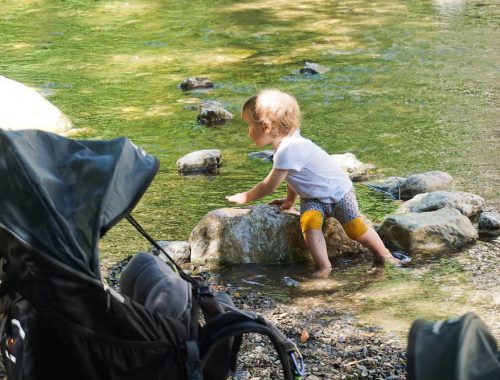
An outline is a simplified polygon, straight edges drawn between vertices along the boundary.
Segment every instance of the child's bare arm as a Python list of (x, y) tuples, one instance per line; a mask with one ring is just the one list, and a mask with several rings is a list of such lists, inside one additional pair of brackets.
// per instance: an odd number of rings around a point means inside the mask
[(285, 210), (290, 209), (293, 205), (296, 199), (297, 195), (293, 189), (287, 184), (287, 197), (283, 199), (277, 199), (270, 202), (269, 204), (278, 206), (281, 210)]
[(276, 169), (272, 169), (265, 179), (248, 191), (225, 197), (227, 201), (239, 204), (244, 204), (261, 198), (274, 192), (281, 183), (285, 178), (288, 173), (288, 170)]

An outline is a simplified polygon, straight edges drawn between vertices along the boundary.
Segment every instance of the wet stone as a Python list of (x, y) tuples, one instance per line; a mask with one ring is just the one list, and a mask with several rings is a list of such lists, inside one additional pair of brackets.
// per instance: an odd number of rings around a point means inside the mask
[(300, 282), (297, 281), (289, 277), (284, 277), (281, 282), (288, 286), (292, 287), (296, 287), (300, 285)]
[(221, 103), (214, 101), (207, 101), (198, 106), (199, 113), (197, 117), (198, 122), (204, 125), (211, 126), (224, 124), (233, 118), (233, 115), (225, 109)]
[(192, 77), (188, 77), (181, 83), (180, 87), (184, 90), (203, 89), (210, 88), (214, 87), (214, 83), (210, 80), (206, 78)]
[(478, 226), (480, 234), (492, 236), (500, 236), (500, 213), (496, 212), (484, 212), (480, 214)]
[(252, 152), (248, 154), (248, 157), (258, 159), (264, 160), (272, 162), (273, 160), (274, 155), (274, 151), (272, 150), (264, 150), (266, 151)]
[(323, 74), (329, 71), (329, 68), (326, 67), (316, 63), (306, 62), (305, 61), (305, 65), (298, 71), (302, 74), (308, 75), (312, 75)]
[(207, 149), (203, 150), (192, 152), (182, 157), (176, 162), (177, 170), (181, 173), (201, 172), (212, 171), (221, 167), (222, 163), (222, 155), (219, 149)]

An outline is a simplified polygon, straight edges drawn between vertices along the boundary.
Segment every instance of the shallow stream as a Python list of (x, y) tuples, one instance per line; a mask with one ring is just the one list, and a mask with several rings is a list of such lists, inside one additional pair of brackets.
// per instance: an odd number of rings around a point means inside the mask
[[(271, 165), (246, 156), (255, 150), (238, 115), (241, 104), (259, 88), (277, 87), (295, 94), (303, 111), (303, 133), (331, 153), (354, 152), (361, 161), (377, 165), (379, 176), (403, 176), (430, 170), (443, 170), (455, 177), (457, 190), (471, 191), (486, 198), (488, 208), (499, 208), (499, 119), (500, 6), (496, 0), (373, 1), (365, 0), (328, 1), (324, 0), (287, 1), (171, 0), (90, 1), (4, 0), (0, 4), (0, 74), (36, 88), (71, 118), (83, 138), (112, 138), (125, 135), (161, 160), (160, 172), (133, 214), (154, 237), (164, 240), (186, 240), (193, 227), (208, 211), (228, 206), (223, 197), (250, 187), (265, 175)], [(102, 240), (102, 256), (106, 265), (149, 246), (123, 221)], [(215, 176), (179, 176), (174, 165), (180, 157), (195, 150), (219, 148), (223, 155), (223, 168)], [(281, 277), (306, 274), (304, 269), (250, 267), (221, 269), (227, 281), (265, 274), (264, 285), (280, 289)], [(236, 117), (226, 125), (209, 128), (198, 124), (190, 105), (209, 99), (221, 102)], [(394, 208), (391, 202), (358, 186), (362, 211), (377, 222)], [(349, 262), (343, 264), (346, 277), (352, 279), (347, 291), (352, 292), (377, 278), (367, 263), (361, 263), (351, 275)], [(183, 92), (178, 85), (188, 76), (208, 77), (216, 83), (214, 90)], [(320, 63), (331, 70), (321, 76), (303, 76), (298, 71), (306, 61)], [(336, 288), (331, 282), (324, 288)]]

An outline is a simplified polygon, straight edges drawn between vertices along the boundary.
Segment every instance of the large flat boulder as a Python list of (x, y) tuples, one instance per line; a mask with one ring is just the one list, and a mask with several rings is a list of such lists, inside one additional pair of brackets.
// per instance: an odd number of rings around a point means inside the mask
[[(190, 234), (189, 241), (191, 248), (191, 261), (195, 263), (208, 264), (266, 263), (271, 264), (303, 262), (312, 260), (303, 239), (300, 228), (299, 215), (296, 210), (281, 211), (276, 206), (262, 205), (241, 208), (225, 208), (212, 211), (206, 215), (197, 225)], [(347, 237), (338, 222), (333, 220), (326, 221), (324, 231), (330, 257), (349, 252), (359, 252), (361, 246)]]
[(419, 213), (399, 214), (391, 215), (385, 219), (378, 232), (386, 245), (391, 248), (403, 250), (412, 254), (419, 253), (445, 253), (458, 251), (461, 248), (473, 242), (477, 239), (477, 231), (468, 218), (454, 208), (443, 208), (439, 210)]
[(478, 220), (479, 216), (483, 210), (485, 200), (481, 197), (472, 193), (457, 191), (446, 191), (440, 190), (436, 191), (417, 195), (400, 206), (396, 213), (418, 213), (437, 210), (442, 208), (449, 207), (453, 208), (457, 210), (474, 222)]
[(2, 76), (0, 76), (0, 128), (10, 130), (35, 129), (56, 133), (63, 133), (68, 131), (74, 127), (68, 117), (36, 91), (20, 83)]

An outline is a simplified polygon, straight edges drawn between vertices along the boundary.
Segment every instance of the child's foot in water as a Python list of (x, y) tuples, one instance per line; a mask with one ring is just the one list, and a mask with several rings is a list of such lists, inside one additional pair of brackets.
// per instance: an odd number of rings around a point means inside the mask
[(325, 268), (319, 269), (312, 274), (312, 277), (315, 278), (324, 279), (328, 277), (332, 270), (332, 267), (329, 267)]

